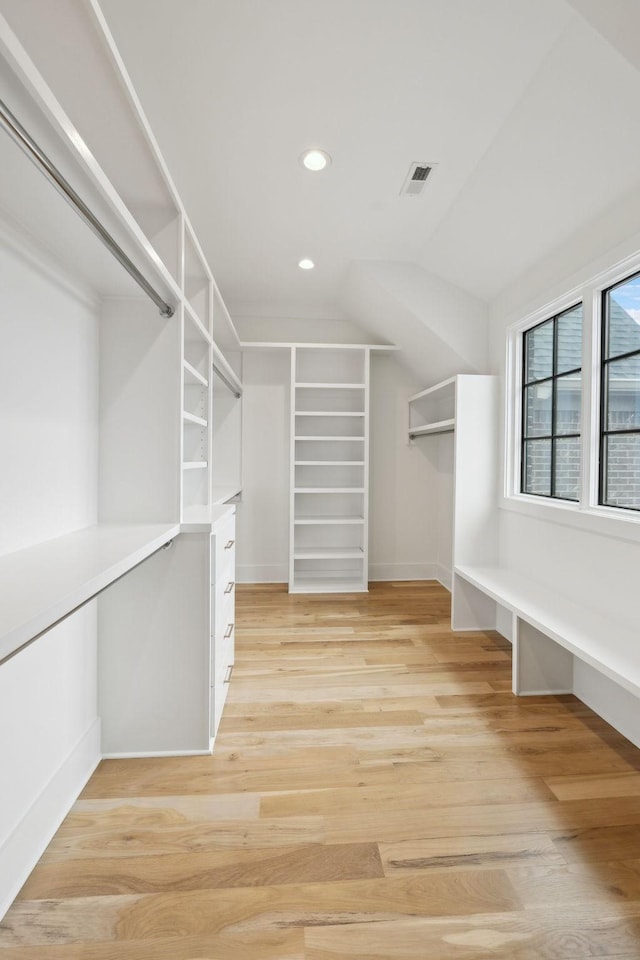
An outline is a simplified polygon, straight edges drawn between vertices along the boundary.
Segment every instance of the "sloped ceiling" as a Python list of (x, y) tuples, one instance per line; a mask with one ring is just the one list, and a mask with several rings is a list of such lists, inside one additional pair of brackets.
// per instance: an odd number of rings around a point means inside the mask
[[(478, 166), (511, 121), (517, 124), (518, 108), (556, 45), (579, 18), (563, 0), (268, 0), (103, 0), (101, 4), (225, 296), (232, 305), (278, 304), (291, 314), (304, 309), (334, 315), (341, 281), (352, 260), (415, 261), (430, 269), (427, 243), (447, 225), (464, 190), (473, 189)], [(437, 171), (420, 200), (398, 196), (411, 161), (436, 161)], [(326, 173), (313, 176), (302, 169), (297, 159), (305, 148), (316, 145), (328, 150), (334, 162)], [(487, 294), (488, 284), (473, 275), (455, 281), (473, 293)], [(506, 248), (512, 246), (513, 233), (502, 224), (493, 231)], [(316, 260), (316, 271), (303, 275), (296, 264), (303, 255)], [(573, 60), (561, 80), (579, 88)], [(436, 272), (453, 274), (453, 264), (438, 263)], [(510, 174), (524, 192), (529, 189), (514, 168)], [(492, 290), (507, 278), (492, 277)], [(526, 138), (538, 145), (535, 129)]]
[[(488, 303), (530, 266), (616, 202), (640, 180), (638, 9), (634, 0), (355, 0), (100, 0), (103, 9), (232, 313), (237, 316), (345, 316), (378, 326), (373, 316), (354, 315), (353, 276), (372, 275), (369, 265), (358, 272), (357, 263), (410, 263)], [(398, 193), (412, 161), (437, 161), (436, 173), (419, 200), (401, 198)], [(313, 176), (300, 167), (298, 156), (311, 145), (327, 149), (334, 161), (325, 173)], [(316, 261), (316, 270), (302, 273), (296, 263), (304, 255)], [(363, 311), (367, 295), (355, 299)]]

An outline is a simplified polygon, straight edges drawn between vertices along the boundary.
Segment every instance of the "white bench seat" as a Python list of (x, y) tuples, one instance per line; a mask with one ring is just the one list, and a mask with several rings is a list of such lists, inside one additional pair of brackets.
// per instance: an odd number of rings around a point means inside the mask
[(513, 614), (513, 631), (514, 693), (521, 694), (572, 692), (573, 655), (636, 696), (640, 696), (640, 629), (608, 617), (568, 599), (561, 594), (524, 576), (501, 567), (462, 565), (454, 567), (452, 626), (454, 630), (489, 629), (496, 626), (496, 603)]

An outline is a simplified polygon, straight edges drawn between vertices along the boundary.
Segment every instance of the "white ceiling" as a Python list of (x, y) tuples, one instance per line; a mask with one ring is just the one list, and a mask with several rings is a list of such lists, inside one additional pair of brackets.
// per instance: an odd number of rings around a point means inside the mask
[[(640, 74), (598, 31), (596, 0), (423, 0), (100, 0), (103, 9), (226, 300), (239, 313), (336, 316), (341, 285), (350, 262), (362, 260), (412, 261), (488, 301), (535, 261), (616, 200), (638, 180)], [(438, 161), (437, 172), (418, 200), (403, 198), (398, 194), (412, 161)], [(333, 156), (333, 164), (323, 175), (308, 174), (297, 159), (309, 146), (321, 146)], [(315, 271), (300, 272), (296, 262), (305, 255), (317, 262)], [(621, 3), (629, 14), (628, 0), (607, 0), (609, 10)], [(591, 24), (577, 11), (588, 5)]]

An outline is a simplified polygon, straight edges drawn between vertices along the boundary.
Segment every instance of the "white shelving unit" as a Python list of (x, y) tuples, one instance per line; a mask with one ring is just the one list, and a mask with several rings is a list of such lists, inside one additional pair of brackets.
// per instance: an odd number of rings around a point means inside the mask
[(369, 377), (370, 350), (366, 347), (296, 345), (292, 347), (290, 559), (289, 588), (291, 592), (338, 592), (367, 590), (368, 507)]
[[(96, 380), (100, 385), (98, 434), (97, 523), (85, 536), (94, 546), (108, 541), (110, 568), (135, 579), (131, 555), (144, 559), (144, 546), (132, 555), (129, 538), (112, 534), (124, 524), (144, 539), (146, 530), (182, 531), (180, 542), (193, 533), (189, 524), (196, 516), (211, 528), (220, 519), (215, 502), (237, 495), (241, 488), (239, 395), (242, 391), (239, 341), (212, 274), (96, 0), (65, 5), (65, 33), (74, 50), (73, 63), (48, 38), (59, 26), (59, 11), (46, 4), (35, 17), (21, 4), (7, 3), (0, 18), (0, 78), (3, 101), (170, 310), (173, 316), (162, 315), (82, 219), (4, 132), (0, 134), (2, 234), (97, 307), (99, 315), (99, 359)], [(67, 591), (57, 571), (75, 540), (62, 537), (32, 548), (40, 580)], [(174, 586), (189, 578), (191, 603), (214, 616), (209, 599), (213, 561), (209, 552), (202, 562), (200, 591), (191, 589), (198, 579), (189, 563), (171, 563)], [(106, 673), (111, 652), (112, 599), (120, 587), (111, 587), (99, 598), (101, 670)], [(127, 589), (124, 611), (134, 622), (150, 596), (156, 598), (163, 582), (139, 577), (140, 590)], [(219, 387), (214, 365), (231, 385), (235, 406), (231, 421), (214, 402)], [(0, 587), (0, 609), (11, 609), (11, 577), (8, 572)], [(190, 626), (205, 652), (210, 650), (212, 630), (195, 628), (196, 616)], [(102, 724), (108, 738), (115, 721), (104, 695)], [(7, 571), (22, 569), (23, 557), (9, 553), (2, 559)], [(3, 327), (3, 350), (11, 354), (11, 331)], [(173, 617), (176, 644), (187, 628)], [(139, 751), (163, 749), (157, 739), (153, 748), (138, 744)], [(193, 749), (208, 749), (211, 744), (200, 739)], [(124, 732), (123, 742), (113, 749), (129, 752)], [(168, 685), (171, 681), (168, 655), (165, 665)], [(161, 568), (156, 559), (144, 569)], [(34, 351), (47, 349), (34, 341)], [(183, 704), (169, 700), (178, 711)]]
[[(215, 547), (223, 525), (234, 522), (234, 505), (215, 505), (237, 495), (241, 487), (239, 398), (242, 372), (238, 337), (97, 1), (38, 5), (9, 1), (0, 5), (0, 81), (2, 100), (19, 125), (55, 167), (80, 201), (74, 208), (5, 130), (0, 131), (0, 260), (10, 276), (0, 331), (1, 353), (10, 369), (18, 369), (29, 352), (31, 404), (5, 378), (0, 426), (3, 447), (4, 519), (9, 507), (17, 520), (0, 531), (0, 724), (16, 733), (16, 756), (2, 756), (4, 822), (0, 826), (0, 917), (26, 878), (102, 754), (137, 756), (211, 752), (233, 656), (233, 618), (227, 588), (232, 581), (233, 551), (219, 565)], [(228, 416), (216, 401), (219, 385), (213, 364), (231, 386), (235, 412)], [(109, 250), (76, 211), (84, 206), (113, 240)], [(26, 432), (46, 483), (24, 458)], [(29, 778), (23, 778), (14, 758), (29, 756)], [(52, 43), (63, 22), (65, 45)], [(136, 270), (146, 284), (145, 293), (133, 275)], [(45, 422), (49, 399), (53, 420)]]

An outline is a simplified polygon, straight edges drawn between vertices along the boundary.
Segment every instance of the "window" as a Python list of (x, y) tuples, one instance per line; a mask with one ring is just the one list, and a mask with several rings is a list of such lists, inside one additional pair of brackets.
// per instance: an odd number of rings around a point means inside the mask
[(602, 295), (602, 315), (600, 445), (600, 467), (599, 504), (640, 511), (640, 273), (607, 288)]
[[(543, 497), (576, 501), (580, 500), (581, 430), (582, 305), (578, 304), (542, 322), (525, 332), (523, 338), (522, 413), (521, 492)], [(638, 437), (640, 441), (640, 418)]]

